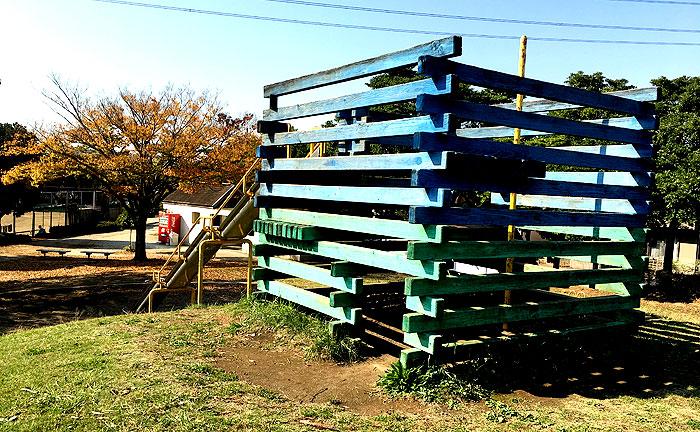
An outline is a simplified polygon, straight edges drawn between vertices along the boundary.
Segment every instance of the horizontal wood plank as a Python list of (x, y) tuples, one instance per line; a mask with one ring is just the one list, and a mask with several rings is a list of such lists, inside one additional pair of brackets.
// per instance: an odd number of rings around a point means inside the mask
[(450, 114), (438, 114), (440, 115), (414, 117), (403, 119), (369, 123), (359, 123), (348, 125), (304, 131), (262, 135), (262, 146), (300, 144), (305, 143), (328, 142), (359, 140), (375, 138), (408, 135), (412, 135), (416, 132), (430, 132), (439, 133), (454, 130), (454, 126)]
[(334, 259), (349, 261), (355, 263), (426, 278), (438, 280), (446, 275), (446, 263), (442, 261), (424, 260), (426, 261), (410, 260), (406, 258), (406, 252), (386, 251), (360, 246), (327, 241), (318, 241), (302, 242), (272, 237), (261, 234), (260, 239), (261, 243), (282, 247), (302, 252), (323, 256)]
[(600, 93), (547, 82), (463, 64), (442, 58), (427, 56), (423, 56), (418, 64), (418, 73), (430, 76), (453, 74), (457, 75), (462, 82), (483, 87), (508, 91), (529, 96), (539, 97), (562, 102), (638, 115), (652, 114), (654, 110), (654, 105), (609, 94)]
[[(640, 130), (651, 129), (655, 129), (658, 124), (658, 118), (654, 116), (646, 116), (644, 117), (630, 117), (603, 119), (582, 120), (581, 122), (587, 124), (595, 124), (611, 126), (620, 128)], [(514, 136), (514, 128), (505, 126), (488, 126), (486, 127), (457, 129), (455, 133), (459, 136), (477, 139), (506, 138)], [(551, 135), (552, 132), (524, 129), (520, 129), (520, 133), (521, 137), (530, 137)]]
[[(521, 110), (527, 112), (547, 112), (570, 109), (582, 108), (583, 105), (556, 101), (547, 99), (525, 99), (522, 104)], [(633, 100), (640, 102), (654, 102), (660, 100), (661, 96), (661, 87), (647, 87), (645, 88), (639, 88), (609, 92), (603, 93), (605, 94)], [(517, 109), (514, 103), (495, 104), (495, 106), (507, 109)]]
[(339, 97), (290, 106), (264, 110), (263, 115), (264, 120), (273, 120), (277, 121), (293, 119), (338, 112), (340, 111), (413, 100), (420, 94), (443, 95), (453, 94), (457, 87), (452, 75), (447, 75), (373, 90)]
[(639, 297), (606, 296), (601, 297), (540, 302), (529, 302), (524, 304), (502, 305), (490, 307), (475, 307), (459, 310), (445, 310), (440, 320), (417, 313), (409, 313), (404, 315), (402, 328), (404, 332), (412, 333), (417, 332), (435, 331), (473, 326), (549, 318), (632, 309), (639, 307)]
[[(411, 180), (411, 186), (426, 188), (438, 188), (462, 190), (470, 190), (539, 195), (583, 197), (598, 198), (645, 200), (649, 194), (647, 188), (624, 186), (568, 182), (521, 177), (504, 177), (508, 171), (495, 171), (492, 178), (484, 176), (464, 178), (446, 174), (440, 171), (420, 170), (413, 170)], [(472, 174), (468, 169), (463, 175)]]
[[(588, 198), (557, 196), (557, 197), (533, 195), (526, 195), (518, 194), (516, 200), (517, 206), (586, 211), (594, 211), (627, 214), (647, 215), (650, 210), (650, 201), (617, 199)], [(504, 206), (509, 205), (510, 199), (505, 194), (495, 193), (491, 195), (491, 203), (495, 205), (500, 205)]]
[(286, 260), (274, 257), (261, 257), (258, 261), (258, 266), (308, 280), (330, 287), (349, 292), (349, 293), (358, 294), (362, 292), (363, 282), (361, 278), (351, 277), (332, 277), (330, 269), (322, 268), (307, 264), (295, 261)]
[(428, 55), (436, 57), (453, 57), (460, 56), (462, 51), (461, 37), (451, 36), (446, 38), (422, 44), (406, 49), (353, 63), (327, 70), (264, 86), (264, 97), (279, 96), (364, 77), (400, 67), (416, 64), (420, 56)]
[(357, 324), (361, 318), (361, 309), (357, 308), (341, 307), (331, 307), (329, 298), (295, 286), (286, 283), (275, 281), (258, 281), (258, 289), (268, 293), (293, 302), (347, 323), (353, 324)]
[(449, 100), (438, 96), (422, 95), (417, 98), (416, 108), (418, 112), (433, 114), (450, 113), (460, 118), (518, 128), (589, 138), (599, 139), (634, 144), (651, 144), (651, 132), (641, 130), (635, 130), (593, 123), (575, 121), (562, 118), (510, 110), (470, 102)]
[(567, 172), (552, 172), (550, 171), (545, 174), (545, 180), (567, 181), (580, 183), (603, 184), (621, 186), (629, 186), (650, 187), (652, 180), (652, 173), (638, 172), (631, 173), (629, 172), (575, 172), (571, 171)]
[(568, 287), (583, 284), (597, 284), (617, 282), (639, 282), (642, 276), (641, 271), (629, 269), (598, 269), (594, 270), (571, 270), (518, 273), (485, 274), (473, 275), (449, 276), (445, 279), (440, 281), (433, 281), (417, 278), (406, 278), (405, 283), (405, 295), (410, 296), (434, 296), (481, 292), (490, 292), (508, 290), (531, 289), (558, 287)]
[(557, 211), (492, 209), (476, 208), (445, 208), (409, 207), (409, 222), (423, 224), (448, 225), (511, 225), (522, 226), (526, 225), (553, 226), (616, 227), (624, 227), (639, 228), (644, 226), (645, 220), (644, 215), (627, 215), (607, 213), (593, 213)]
[(265, 196), (333, 201), (356, 202), (376, 204), (401, 205), (410, 205), (434, 207), (442, 207), (448, 205), (451, 191), (442, 189), (380, 187), (327, 186), (278, 184), (260, 183), (259, 196)]
[(284, 158), (262, 161), (262, 170), (286, 170), (290, 171), (297, 170), (353, 171), (375, 170), (379, 171), (421, 169), (446, 169), (450, 153), (439, 151), (435, 152), (426, 152), (370, 155), (361, 155), (349, 157), (345, 156), (334, 156), (319, 158)]
[(619, 227), (585, 226), (539, 226), (525, 225), (517, 227), (520, 229), (532, 230), (562, 234), (569, 234), (595, 238), (601, 238), (615, 240), (627, 241), (646, 242), (647, 230), (640, 227), (635, 228)]
[(287, 221), (297, 223), (313, 225), (318, 227), (334, 229), (413, 240), (436, 242), (442, 242), (442, 226), (412, 224), (404, 221), (322, 213), (287, 209), (273, 208), (271, 209), (261, 209), (260, 217)]
[(612, 169), (630, 171), (648, 172), (651, 166), (648, 160), (623, 157), (576, 152), (550, 147), (540, 147), (498, 142), (479, 139), (465, 138), (452, 135), (442, 135), (431, 133), (416, 133), (414, 137), (414, 149), (422, 151), (442, 151), (446, 150), (478, 155), (492, 156), (502, 158), (510, 158), (530, 160), (553, 164), (602, 169)]
[(408, 259), (422, 260), (427, 259), (468, 259), (522, 257), (548, 257), (566, 255), (574, 256), (579, 255), (642, 255), (644, 244), (635, 242), (605, 241), (466, 241), (463, 242), (449, 242), (441, 244), (417, 242), (409, 242), (407, 250)]

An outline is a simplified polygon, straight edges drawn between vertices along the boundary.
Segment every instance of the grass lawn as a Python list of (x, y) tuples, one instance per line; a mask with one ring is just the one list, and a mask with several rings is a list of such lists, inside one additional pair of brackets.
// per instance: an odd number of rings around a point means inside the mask
[[(351, 431), (363, 430), (506, 431), (534, 430), (559, 431), (700, 431), (700, 391), (697, 386), (700, 342), (700, 316), (697, 303), (675, 308), (674, 304), (647, 302), (643, 306), (655, 315), (637, 339), (637, 350), (648, 350), (648, 355), (668, 359), (668, 375), (652, 377), (637, 376), (638, 380), (654, 379), (647, 389), (642, 383), (626, 391), (573, 392), (554, 397), (539, 395), (532, 389), (500, 393), (480, 402), (450, 401), (437, 404), (414, 403), (409, 411), (392, 411), (370, 416), (358, 414), (338, 403), (300, 403), (263, 387), (255, 386), (216, 366), (228, 348), (234, 351), (248, 332), (268, 333), (277, 349), (301, 350), (311, 357), (329, 353), (303, 328), (324, 326), (312, 320), (295, 329), (293, 324), (306, 318), (287, 319), (275, 316), (273, 308), (246, 301), (226, 305), (141, 315), (125, 315), (91, 319), (1, 335), (0, 344), (0, 431), (75, 430), (213, 431), (224, 430), (328, 430)], [(313, 371), (315, 360), (307, 360)]]

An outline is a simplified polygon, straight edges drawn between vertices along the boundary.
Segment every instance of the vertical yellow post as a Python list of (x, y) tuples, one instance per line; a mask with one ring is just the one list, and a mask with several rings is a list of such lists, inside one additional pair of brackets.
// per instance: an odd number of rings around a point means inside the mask
[[(518, 75), (524, 78), (525, 72), (527, 38), (524, 34), (520, 40)], [(522, 111), (523, 94), (518, 94), (516, 97), (516, 111)], [(513, 211), (516, 207), (517, 194), (511, 193), (509, 207)], [(514, 240), (515, 230), (514, 225), (508, 225), (508, 241)], [(512, 272), (514, 259), (512, 257), (506, 259), (506, 272)], [(513, 142), (515, 144), (520, 144), (520, 134), (521, 132), (519, 128), (515, 128)], [(504, 303), (507, 304), (511, 303), (511, 290), (505, 290)], [(503, 322), (503, 328), (504, 330), (508, 328), (508, 324)]]

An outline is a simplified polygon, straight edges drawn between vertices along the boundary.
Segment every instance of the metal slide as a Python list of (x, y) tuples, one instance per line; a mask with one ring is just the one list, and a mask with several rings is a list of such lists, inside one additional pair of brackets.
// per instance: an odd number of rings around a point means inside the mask
[[(165, 277), (159, 276), (145, 294), (144, 298), (134, 312), (139, 312), (149, 305), (149, 296), (153, 293), (151, 308), (155, 309), (159, 306), (170, 291), (183, 290), (197, 277), (199, 257), (199, 246), (202, 242), (213, 238), (213, 231), (203, 229), (187, 248), (180, 258), (174, 261), (174, 266)], [(254, 196), (258, 190), (258, 184), (254, 182), (232, 209), (230, 214), (222, 221), (218, 229), (220, 237), (224, 239), (239, 239), (245, 237), (252, 231), (254, 220), (258, 217), (259, 211), (254, 205)], [(208, 262), (220, 248), (221, 244), (213, 244), (203, 252), (204, 263)]]

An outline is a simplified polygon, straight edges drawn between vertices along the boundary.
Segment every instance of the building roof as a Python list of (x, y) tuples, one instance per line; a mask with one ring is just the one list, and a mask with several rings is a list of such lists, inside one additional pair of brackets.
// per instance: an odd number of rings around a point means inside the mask
[(199, 207), (217, 208), (222, 204), (228, 193), (235, 185), (205, 185), (191, 193), (187, 193), (181, 190), (177, 190), (168, 195), (163, 201), (164, 203), (184, 205)]

